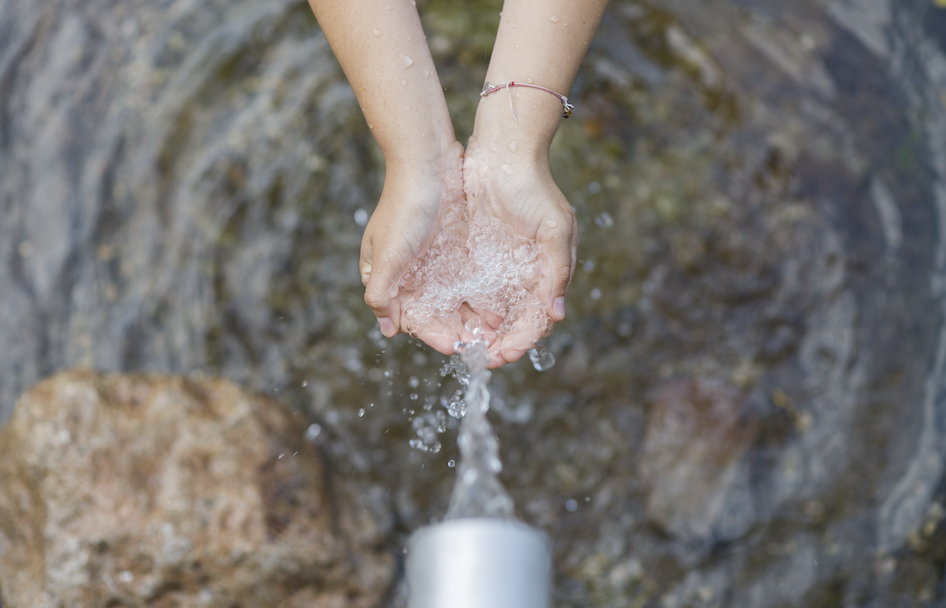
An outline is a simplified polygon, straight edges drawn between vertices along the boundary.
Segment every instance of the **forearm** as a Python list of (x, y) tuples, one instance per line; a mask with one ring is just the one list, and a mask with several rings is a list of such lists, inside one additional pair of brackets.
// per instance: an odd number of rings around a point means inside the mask
[(310, 0), (310, 5), (346, 75), (368, 123), (384, 154), (388, 172), (434, 164), (456, 139), (440, 83), (429, 51), (416, 8), (407, 0)]
[[(608, 0), (556, 0), (534, 3), (528, 0), (506, 0), (486, 79), (493, 84), (513, 81), (540, 85), (567, 96), (603, 13)], [(518, 157), (547, 157), (548, 149), (562, 116), (562, 102), (554, 96), (544, 91), (521, 87), (493, 93), (481, 99), (477, 112), (475, 137), (508, 139), (519, 152)], [(508, 95), (512, 96), (515, 120), (510, 106)]]

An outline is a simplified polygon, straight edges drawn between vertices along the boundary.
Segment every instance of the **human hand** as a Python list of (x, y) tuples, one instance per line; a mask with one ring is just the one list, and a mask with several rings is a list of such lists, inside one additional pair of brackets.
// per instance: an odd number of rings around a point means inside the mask
[[(564, 297), (575, 268), (577, 240), (577, 224), (574, 212), (563, 194), (553, 180), (546, 154), (517, 156), (518, 150), (510, 149), (508, 142), (472, 137), (465, 152), (463, 189), (472, 210), (485, 213), (497, 219), (519, 238), (536, 242), (542, 248), (539, 263), (535, 266), (536, 274), (529, 286), (532, 294), (544, 308), (550, 323), (564, 320)], [(517, 360), (551, 331), (551, 325), (520, 318), (503, 334), (493, 336), (489, 349), (491, 369)], [(484, 314), (484, 325), (494, 330), (503, 321), (494, 315)]]
[[(463, 146), (454, 140), (433, 160), (424, 162), (413, 159), (404, 163), (393, 162), (388, 165), (382, 195), (366, 227), (362, 242), (359, 266), (362, 282), (365, 286), (365, 301), (378, 319), (379, 327), (383, 335), (389, 338), (403, 330), (403, 307), (410, 294), (399, 293), (399, 283), (415, 258), (425, 250), (442, 226), (444, 210), (463, 197), (462, 186)], [(417, 336), (441, 352), (451, 355), (455, 338), (447, 344), (433, 328)]]

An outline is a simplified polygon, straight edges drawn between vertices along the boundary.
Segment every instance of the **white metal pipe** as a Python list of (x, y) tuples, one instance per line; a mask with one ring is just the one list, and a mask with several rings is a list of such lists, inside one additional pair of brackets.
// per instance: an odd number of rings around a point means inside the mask
[(520, 523), (501, 519), (472, 518), (451, 520), (417, 530), (409, 540), (407, 560), (407, 576), (409, 587), (409, 608), (550, 608), (551, 544), (546, 534)]

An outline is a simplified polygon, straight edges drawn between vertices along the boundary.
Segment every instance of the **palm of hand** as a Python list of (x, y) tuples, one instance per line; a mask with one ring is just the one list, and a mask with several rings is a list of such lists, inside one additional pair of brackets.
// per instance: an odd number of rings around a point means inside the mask
[[(543, 305), (550, 322), (558, 322), (564, 318), (563, 304), (554, 302), (567, 288), (575, 267), (577, 238), (577, 224), (573, 210), (552, 178), (547, 163), (503, 162), (512, 159), (485, 151), (475, 140), (471, 140), (466, 152), (464, 167), (464, 191), (468, 200), (474, 199), (482, 202), (481, 210), (499, 220), (520, 238), (540, 244), (543, 252), (534, 284), (530, 286), (531, 293)], [(551, 325), (537, 324), (520, 318), (504, 335), (496, 336), (490, 347), (490, 367), (497, 367), (518, 359), (550, 331)], [(482, 312), (483, 327), (496, 329), (503, 319)]]
[(437, 318), (411, 329), (408, 311), (416, 294), (414, 288), (399, 289), (414, 260), (423, 254), (441, 230), (450, 229), (455, 218), (445, 218), (445, 213), (460, 208), (498, 222), (519, 239), (541, 244), (542, 256), (536, 267), (538, 273), (528, 287), (550, 321), (557, 322), (564, 317), (562, 305), (554, 306), (557, 296), (564, 293), (574, 268), (577, 227), (573, 211), (552, 179), (547, 164), (522, 164), (515, 167), (484, 151), (474, 139), (465, 154), (458, 143), (448, 156), (423, 178), (404, 179), (396, 172), (389, 173), (381, 199), (366, 229), (362, 245), (361, 267), (362, 279), (366, 286), (366, 301), (378, 317), (382, 332), (389, 337), (406, 330), (443, 354), (454, 354), (457, 341), (468, 341), (474, 337), (467, 328), (467, 321), (478, 319), (482, 335), (489, 342), (490, 367), (495, 368), (518, 359), (550, 330), (550, 325), (519, 319), (500, 334), (505, 319), (494, 311), (463, 303), (455, 314)]

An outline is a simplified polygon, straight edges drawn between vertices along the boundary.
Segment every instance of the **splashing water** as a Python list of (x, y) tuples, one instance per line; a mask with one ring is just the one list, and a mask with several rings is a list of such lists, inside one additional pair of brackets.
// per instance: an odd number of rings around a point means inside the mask
[(534, 368), (538, 371), (545, 371), (554, 366), (556, 360), (554, 356), (548, 351), (545, 338), (539, 340), (534, 348), (529, 351), (529, 356)]
[(409, 333), (415, 335), (436, 320), (452, 327), (463, 326), (460, 311), (464, 304), (475, 310), (489, 311), (502, 319), (501, 326), (493, 328), (499, 338), (518, 325), (532, 326), (541, 334), (549, 333), (552, 324), (543, 303), (531, 293), (540, 279), (544, 255), (541, 246), (534, 241), (516, 236), (499, 220), (485, 211), (484, 202), (473, 198), (450, 207), (445, 213), (444, 226), (424, 253), (416, 258), (398, 285), (400, 291), (413, 293), (404, 310)]
[[(513, 499), (502, 485), (498, 477), (502, 467), (499, 457), (499, 444), (487, 418), (490, 396), (487, 386), (490, 375), (486, 368), (488, 360), (486, 341), (475, 339), (466, 344), (458, 343), (456, 353), (441, 373), (445, 374), (452, 372), (465, 388), (466, 413), (461, 423), (458, 440), (461, 457), (458, 468), (458, 478), (451, 497), (446, 519), (485, 517), (515, 519)], [(474, 337), (479, 334), (479, 330), (473, 330)]]

